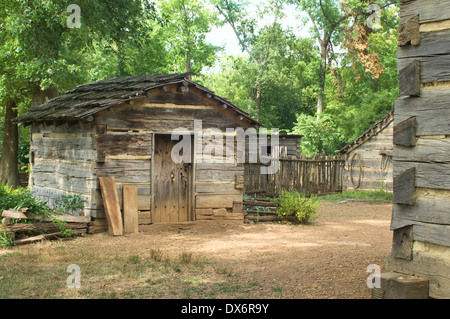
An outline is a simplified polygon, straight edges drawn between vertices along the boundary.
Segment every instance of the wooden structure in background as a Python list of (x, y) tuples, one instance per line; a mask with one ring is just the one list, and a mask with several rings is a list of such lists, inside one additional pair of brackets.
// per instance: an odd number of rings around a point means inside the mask
[(296, 190), (300, 193), (319, 194), (324, 194), (340, 192), (342, 191), (344, 161), (341, 157), (316, 155), (315, 157), (309, 158), (302, 156), (295, 158), (280, 158), (278, 171), (273, 174), (261, 174), (261, 167), (267, 165), (259, 163), (245, 163), (244, 186), (246, 194), (254, 196), (276, 196), (282, 193), (283, 190), (288, 191)]
[(394, 155), (393, 208), (391, 228), (394, 232), (391, 254), (387, 258), (386, 268), (394, 272), (425, 278), (429, 283), (428, 297), (437, 298), (450, 298), (450, 124), (450, 0), (400, 0), (400, 45), (398, 51), (398, 70), (400, 78), (400, 91), (404, 96), (396, 100), (394, 126)]
[[(242, 201), (244, 168), (242, 163), (225, 161), (226, 152), (215, 154), (216, 147), (208, 157), (201, 152), (206, 145), (196, 147), (192, 144), (190, 149), (192, 162), (184, 161), (178, 164), (172, 161), (170, 151), (176, 141), (171, 141), (171, 133), (178, 128), (185, 128), (188, 135), (193, 137), (196, 120), (202, 120), (199, 134), (203, 135), (203, 144), (216, 143), (214, 136), (205, 137), (208, 129), (218, 129), (224, 133), (224, 145), (226, 129), (244, 128), (259, 128), (259, 124), (250, 118), (248, 114), (206, 88), (188, 79), (187, 74), (171, 74), (167, 75), (149, 75), (109, 79), (78, 86), (43, 105), (34, 108), (15, 120), (30, 126), (31, 164), (30, 188), (33, 194), (51, 204), (63, 195), (78, 194), (87, 201), (83, 215), (92, 217), (90, 232), (104, 231), (108, 229), (99, 177), (114, 177), (120, 210), (124, 210), (123, 185), (134, 185), (137, 189), (137, 205), (140, 230), (145, 230), (151, 223), (192, 221), (200, 219), (243, 219), (242, 213), (233, 213), (233, 202)], [(235, 141), (236, 135), (231, 134), (230, 141)], [(236, 151), (236, 142), (231, 146)]]
[(392, 192), (393, 172), (392, 157), (393, 143), (394, 110), (391, 110), (371, 127), (359, 137), (349, 143), (340, 150), (338, 154), (345, 157), (345, 165), (343, 183), (343, 190), (366, 190), (383, 189)]

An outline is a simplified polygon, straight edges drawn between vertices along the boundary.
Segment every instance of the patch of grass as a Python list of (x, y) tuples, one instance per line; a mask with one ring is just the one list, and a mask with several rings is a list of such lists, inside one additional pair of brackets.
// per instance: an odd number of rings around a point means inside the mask
[(345, 191), (341, 193), (335, 194), (331, 194), (320, 196), (320, 199), (324, 201), (333, 201), (354, 200), (367, 201), (370, 203), (374, 203), (386, 201), (392, 201), (392, 193), (388, 192), (383, 189), (377, 189), (370, 191), (354, 191), (356, 190), (349, 191)]
[(232, 272), (228, 267), (224, 266), (218, 266), (215, 268), (215, 272), (218, 274), (225, 275), (229, 277), (231, 277), (233, 273)]
[(164, 254), (164, 252), (160, 249), (156, 249), (152, 248), (151, 250), (150, 248), (150, 253), (151, 259), (155, 261), (155, 262), (159, 262), (163, 260)]
[[(109, 248), (98, 250), (85, 245), (73, 246), (68, 242), (61, 242), (50, 245), (19, 247), (7, 252), (0, 256), (0, 299), (15, 298), (55, 298), (62, 299), (66, 298), (109, 299), (122, 299), (131, 298), (135, 299), (160, 298), (219, 298), (223, 297), (240, 298), (245, 298), (257, 290), (260, 284), (256, 282), (247, 283), (239, 278), (239, 275), (232, 272), (229, 266), (218, 265), (213, 261), (203, 261), (200, 256), (196, 256), (189, 252), (182, 252), (174, 256), (160, 249), (146, 250), (147, 254), (137, 252), (109, 250)], [(81, 288), (67, 288), (67, 279), (72, 273), (66, 272), (69, 264), (79, 264), (81, 275)]]
[(271, 289), (273, 292), (280, 293), (280, 294), (284, 291), (283, 287), (279, 286), (274, 286), (276, 287), (271, 287)]
[(180, 255), (179, 259), (181, 263), (185, 264), (189, 264), (192, 263), (193, 259), (192, 253), (190, 252), (182, 252)]

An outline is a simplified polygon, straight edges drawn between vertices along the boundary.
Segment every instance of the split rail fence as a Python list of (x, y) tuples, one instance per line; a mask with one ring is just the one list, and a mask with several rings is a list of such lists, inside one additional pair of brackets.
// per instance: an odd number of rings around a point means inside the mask
[(309, 158), (302, 156), (298, 158), (279, 158), (279, 168), (275, 174), (261, 174), (261, 167), (269, 165), (258, 163), (248, 163), (244, 164), (244, 187), (246, 194), (253, 196), (277, 196), (282, 193), (282, 190), (289, 191), (297, 190), (299, 193), (316, 194), (325, 194), (342, 192), (343, 186), (343, 175), (345, 163), (345, 159), (335, 156), (328, 156), (316, 155), (315, 157)]

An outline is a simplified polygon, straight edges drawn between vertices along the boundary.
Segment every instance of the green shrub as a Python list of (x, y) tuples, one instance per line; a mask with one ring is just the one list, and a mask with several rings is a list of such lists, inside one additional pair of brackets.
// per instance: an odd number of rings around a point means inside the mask
[(284, 191), (279, 196), (275, 201), (277, 205), (277, 214), (280, 219), (298, 223), (306, 224), (311, 222), (318, 217), (317, 209), (320, 203), (316, 196), (308, 196), (301, 194), (295, 190), (290, 192)]
[[(0, 183), (0, 211), (11, 209), (18, 210), (22, 208), (28, 208), (33, 215), (41, 215), (53, 218), (53, 222), (57, 224), (59, 227), (61, 234), (68, 237), (75, 233), (71, 230), (66, 228), (67, 224), (66, 222), (58, 220), (55, 216), (70, 212), (74, 213), (83, 209), (85, 201), (78, 195), (62, 196), (61, 200), (57, 201), (54, 209), (49, 207), (45, 201), (33, 197), (29, 188), (20, 188), (14, 189), (11, 187)], [(0, 246), (8, 246), (8, 243), (12, 243), (14, 236), (12, 238), (7, 234), (0, 234)], [(31, 220), (22, 220), (23, 223), (36, 222)], [(13, 220), (13, 223), (18, 222)]]
[(14, 189), (11, 187), (0, 183), (0, 210), (5, 210), (12, 209), (19, 210), (22, 208), (29, 208), (32, 213), (36, 215), (49, 215), (52, 211), (43, 200), (35, 199), (28, 188), (20, 188)]

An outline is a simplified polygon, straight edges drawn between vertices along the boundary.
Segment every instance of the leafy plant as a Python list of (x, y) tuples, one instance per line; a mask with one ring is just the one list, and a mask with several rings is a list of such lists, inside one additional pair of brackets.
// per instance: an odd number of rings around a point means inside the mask
[(14, 234), (6, 232), (7, 231), (0, 231), (0, 248), (7, 248), (13, 245), (14, 241)]
[(54, 210), (55, 213), (59, 215), (61, 214), (68, 213), (75, 214), (82, 210), (84, 208), (84, 204), (86, 201), (82, 199), (80, 195), (62, 195), (60, 200), (56, 203)]
[(280, 219), (298, 223), (306, 224), (311, 222), (318, 217), (317, 209), (320, 203), (316, 196), (307, 196), (304, 194), (297, 193), (299, 192), (295, 190), (290, 192), (284, 191), (274, 200), (278, 207), (277, 214)]
[[(85, 201), (78, 195), (63, 195), (60, 200), (56, 202), (55, 208), (49, 207), (45, 201), (33, 197), (29, 189), (30, 188), (20, 188), (14, 189), (10, 186), (0, 184), (0, 211), (10, 209), (19, 210), (22, 208), (28, 208), (31, 215), (41, 215), (52, 219), (52, 221), (58, 225), (61, 234), (66, 237), (73, 236), (74, 232), (66, 227), (68, 223), (58, 220), (56, 216), (71, 212), (71, 214), (83, 209)], [(0, 246), (8, 243), (8, 240), (13, 240), (14, 235), (11, 239), (4, 234), (0, 234)], [(29, 220), (22, 220), (21, 222), (27, 223), (35, 221)]]

